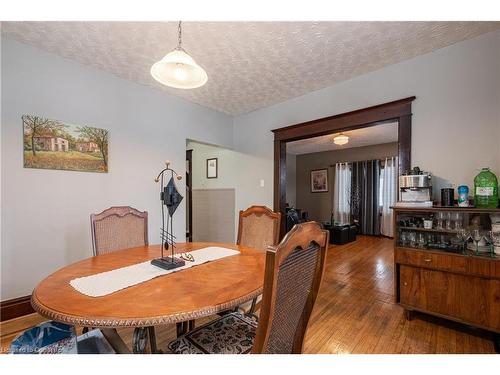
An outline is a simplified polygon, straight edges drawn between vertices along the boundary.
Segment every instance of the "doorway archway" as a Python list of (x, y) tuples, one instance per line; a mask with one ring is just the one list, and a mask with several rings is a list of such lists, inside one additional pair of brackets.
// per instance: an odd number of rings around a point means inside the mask
[[(286, 144), (293, 141), (362, 128), (380, 125), (389, 121), (398, 121), (398, 139), (399, 175), (411, 169), (411, 132), (412, 102), (417, 98), (413, 96), (407, 98), (353, 111), (297, 124), (273, 130), (274, 138), (274, 211), (281, 212), (282, 217), (286, 217)], [(281, 236), (285, 235), (285, 220), (281, 222)]]

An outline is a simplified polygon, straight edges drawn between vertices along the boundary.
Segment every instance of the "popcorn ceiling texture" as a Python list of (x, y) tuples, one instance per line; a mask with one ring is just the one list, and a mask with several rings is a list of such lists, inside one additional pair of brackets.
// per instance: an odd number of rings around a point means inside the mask
[(238, 115), (275, 104), (396, 63), (499, 28), (500, 22), (187, 22), (183, 22), (183, 47), (208, 73), (208, 83), (199, 89), (185, 90), (168, 88), (154, 81), (149, 72), (152, 64), (177, 46), (177, 22), (2, 22), (2, 32), (20, 41), (114, 74), (122, 78), (160, 89), (198, 104), (232, 115)]

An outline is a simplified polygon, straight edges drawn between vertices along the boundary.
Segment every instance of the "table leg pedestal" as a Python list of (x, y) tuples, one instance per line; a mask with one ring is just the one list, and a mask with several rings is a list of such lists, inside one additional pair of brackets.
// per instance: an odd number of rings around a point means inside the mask
[(117, 354), (131, 354), (130, 350), (122, 339), (117, 332), (116, 329), (108, 328), (102, 328), (101, 331), (103, 335), (109, 343), (113, 348)]
[(195, 320), (190, 320), (188, 321), (176, 323), (176, 327), (177, 337), (179, 337), (185, 334), (189, 331), (193, 330), (195, 327)]
[(139, 327), (135, 328), (133, 336), (133, 340), (132, 345), (134, 354), (144, 354), (146, 351), (147, 342), (149, 337), (150, 348), (151, 354), (157, 354), (162, 352), (157, 349), (155, 330), (153, 325), (148, 327)]

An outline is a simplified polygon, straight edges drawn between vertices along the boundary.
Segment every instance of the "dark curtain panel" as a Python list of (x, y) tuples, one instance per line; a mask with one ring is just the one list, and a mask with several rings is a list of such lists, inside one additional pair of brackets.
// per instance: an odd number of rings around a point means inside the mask
[(370, 160), (368, 161), (352, 162), (351, 207), (351, 211), (353, 219), (357, 220), (360, 226), (360, 233), (368, 235), (380, 235), (379, 198), (380, 160)]

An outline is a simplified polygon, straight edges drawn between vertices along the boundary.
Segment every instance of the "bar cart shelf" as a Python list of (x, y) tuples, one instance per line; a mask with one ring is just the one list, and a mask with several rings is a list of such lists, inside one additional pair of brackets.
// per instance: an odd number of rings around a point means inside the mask
[(439, 233), (456, 234), (459, 232), (456, 230), (438, 229), (434, 228), (430, 229), (431, 228), (410, 227), (401, 227), (398, 229), (403, 230), (420, 232)]

